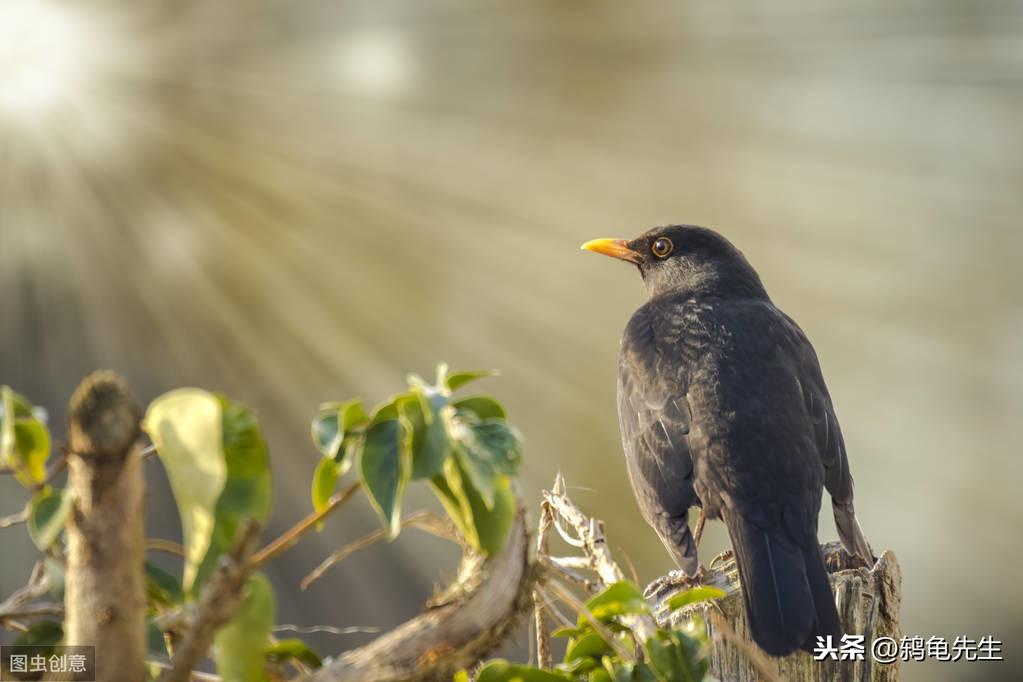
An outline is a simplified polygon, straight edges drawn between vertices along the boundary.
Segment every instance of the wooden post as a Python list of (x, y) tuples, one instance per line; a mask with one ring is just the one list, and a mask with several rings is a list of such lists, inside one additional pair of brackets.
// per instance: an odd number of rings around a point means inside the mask
[(65, 645), (94, 645), (96, 649), (97, 680), (108, 682), (140, 682), (145, 679), (145, 627), (143, 490), (144, 484), (141, 467), (140, 410), (128, 395), (124, 382), (112, 372), (97, 372), (84, 379), (71, 398), (69, 409), (69, 473), (67, 494), (71, 495), (72, 506), (67, 523), (67, 549)]
[[(901, 575), (895, 556), (891, 551), (884, 552), (872, 569), (848, 566), (849, 558), (836, 542), (825, 544), (823, 549), (838, 607), (843, 633), (864, 636), (865, 657), (860, 661), (816, 661), (811, 654), (800, 652), (781, 659), (773, 659), (764, 654), (758, 658), (777, 668), (777, 678), (791, 682), (848, 682), (868, 680), (875, 682), (894, 682), (899, 679), (899, 662), (883, 663), (873, 660), (870, 650), (872, 641), (881, 637), (900, 638), (899, 620)], [(763, 677), (754, 665), (749, 648), (759, 651), (751, 642), (739, 585), (738, 572), (734, 558), (726, 554), (713, 560), (703, 583), (723, 589), (728, 595), (710, 605), (705, 602), (670, 614), (661, 612), (658, 619), (664, 624), (678, 625), (694, 612), (701, 614), (706, 620), (714, 643), (711, 661), (711, 673), (715, 678), (732, 682), (755, 682)], [(742, 641), (741, 645), (722, 635), (722, 629), (731, 629)]]

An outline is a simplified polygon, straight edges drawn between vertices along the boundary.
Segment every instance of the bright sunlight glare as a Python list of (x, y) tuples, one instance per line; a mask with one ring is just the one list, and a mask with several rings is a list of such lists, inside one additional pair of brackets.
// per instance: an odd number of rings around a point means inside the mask
[(74, 100), (89, 79), (93, 51), (99, 47), (94, 36), (90, 36), (88, 21), (68, 6), (49, 0), (4, 0), (0, 5), (0, 114), (29, 122), (62, 108)]

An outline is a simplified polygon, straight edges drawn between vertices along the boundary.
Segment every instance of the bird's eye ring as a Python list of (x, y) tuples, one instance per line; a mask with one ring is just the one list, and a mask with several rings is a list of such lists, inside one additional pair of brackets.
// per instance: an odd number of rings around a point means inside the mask
[(670, 239), (662, 236), (654, 241), (651, 246), (652, 253), (659, 258), (665, 258), (673, 251), (673, 245)]

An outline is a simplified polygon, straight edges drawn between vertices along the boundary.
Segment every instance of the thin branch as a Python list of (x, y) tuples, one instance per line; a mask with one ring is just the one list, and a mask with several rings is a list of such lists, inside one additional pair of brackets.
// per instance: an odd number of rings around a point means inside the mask
[(43, 561), (39, 561), (34, 565), (27, 584), (16, 591), (0, 604), (0, 624), (9, 620), (15, 621), (19, 616), (23, 616), (29, 603), (47, 593), (50, 586), (50, 581)]
[[(388, 537), (388, 532), (381, 528), (357, 540), (334, 552), (322, 562), (301, 581), (300, 588), (304, 591), (330, 568), (356, 552), (366, 548)], [(450, 523), (433, 513), (425, 510), (420, 510), (403, 518), (400, 523), (402, 528), (410, 526), (418, 528), (443, 539), (447, 539), (453, 542), (459, 542), (458, 537)]]
[(17, 525), (27, 522), (29, 515), (29, 510), (27, 507), (20, 512), (4, 517), (0, 517), (0, 529), (8, 528)]
[[(575, 532), (602, 585), (611, 585), (624, 579), (623, 573), (612, 557), (605, 538), (603, 522), (586, 516), (564, 493), (565, 487), (563, 478), (559, 473), (555, 480), (554, 491), (544, 491), (545, 501), (550, 505), (556, 523), (559, 519), (566, 522)], [(656, 633), (656, 624), (650, 615), (630, 614), (622, 616), (623, 624), (633, 630), (640, 641), (645, 641)]]
[[(538, 667), (542, 669), (550, 669), (552, 664), (550, 635), (547, 620), (541, 600), (541, 592), (535, 589), (532, 594), (534, 609), (534, 621)], [(549, 556), (549, 535), (553, 520), (552, 510), (549, 504), (544, 501), (541, 505), (541, 510), (538, 528), (536, 555), (538, 561), (545, 561)]]
[(250, 569), (256, 569), (289, 549), (296, 544), (303, 535), (313, 528), (335, 510), (352, 498), (361, 487), (361, 483), (355, 482), (346, 489), (332, 496), (324, 508), (307, 516), (279, 537), (257, 552), (249, 559)]
[(250, 519), (239, 531), (233, 547), (203, 588), (198, 608), (189, 614), (187, 626), (169, 666), (161, 676), (158, 682), (186, 682), (191, 678), (192, 671), (207, 654), (216, 630), (230, 620), (241, 601), (243, 588), (254, 567), (251, 557), (259, 538), (259, 524)]
[(27, 605), (18, 609), (0, 612), (0, 621), (11, 619), (27, 619), (51, 616), (63, 618), (65, 614), (63, 605), (55, 602), (45, 602), (41, 603)]
[(156, 551), (168, 553), (183, 558), (185, 557), (185, 551), (182, 545), (170, 540), (155, 538), (148, 538), (145, 542), (145, 547), (146, 551)]

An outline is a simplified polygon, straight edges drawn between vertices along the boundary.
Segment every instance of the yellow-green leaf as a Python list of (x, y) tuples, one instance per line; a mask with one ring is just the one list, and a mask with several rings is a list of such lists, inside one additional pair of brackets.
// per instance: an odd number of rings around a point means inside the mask
[(340, 475), (340, 466), (332, 459), (324, 457), (319, 462), (315, 470), (312, 483), (311, 496), (314, 510), (318, 512), (325, 508), (333, 493)]
[[(587, 608), (597, 619), (604, 619), (624, 614), (630, 614), (645, 613), (649, 611), (649, 605), (645, 600), (641, 591), (629, 581), (620, 581), (609, 586), (604, 590), (587, 601)], [(587, 622), (586, 615), (580, 614), (578, 622), (578, 626), (582, 626)]]
[(265, 667), (265, 651), (269, 645), (271, 633), (275, 618), (276, 606), (273, 590), (268, 580), (261, 574), (254, 574), (248, 580), (244, 589), (243, 600), (231, 621), (217, 632), (214, 641), (215, 660), (218, 674), (224, 682), (264, 682), (269, 679)]
[(190, 592), (202, 561), (210, 545), (215, 523), (215, 507), (227, 480), (227, 465), (223, 452), (223, 431), (221, 403), (213, 393), (193, 388), (182, 388), (155, 399), (147, 411), (144, 422), (145, 428), (156, 447), (167, 474), (181, 517), (185, 554), (183, 585), (186, 592)]
[(234, 543), (238, 529), (248, 517), (263, 523), (269, 516), (271, 497), (271, 484), (268, 449), (254, 414), (246, 407), (218, 395), (222, 416), (222, 429), (223, 457), (226, 464), (227, 478), (214, 510), (215, 522), (209, 548), (199, 567), (193, 587), (201, 585), (214, 569), (221, 555), (229, 551)]
[(472, 371), (460, 371), (447, 374), (443, 379), (444, 384), (448, 390), (453, 392), (468, 383), (483, 378), (496, 376), (500, 373), (496, 370), (476, 370)]
[(10, 466), (14, 471), (16, 479), (26, 488), (32, 488), (46, 479), (46, 462), (50, 454), (51, 440), (48, 428), (37, 416), (29, 402), (5, 385), (0, 390), (0, 465)]
[(313, 669), (322, 668), (322, 661), (319, 655), (307, 644), (299, 639), (292, 638), (281, 640), (267, 648), (264, 653), (268, 661), (275, 663), (282, 663), (292, 660), (298, 661)]
[(718, 588), (710, 586), (699, 586), (675, 595), (668, 600), (668, 608), (671, 610), (676, 610), (697, 602), (718, 599), (725, 597), (726, 593), (722, 590)]

